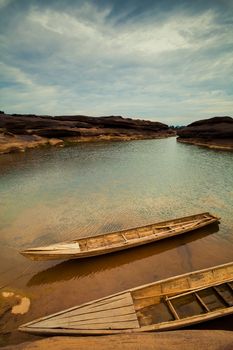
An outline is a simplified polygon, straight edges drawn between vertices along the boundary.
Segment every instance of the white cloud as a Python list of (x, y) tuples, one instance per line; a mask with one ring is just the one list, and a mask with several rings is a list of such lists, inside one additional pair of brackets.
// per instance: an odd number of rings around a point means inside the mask
[[(103, 56), (108, 55), (124, 56), (138, 54), (141, 56), (148, 56), (160, 53), (179, 49), (190, 48), (196, 48), (203, 45), (203, 40), (196, 41), (196, 37), (204, 31), (215, 28), (214, 17), (214, 13), (209, 11), (198, 16), (186, 16), (182, 14), (169, 18), (164, 24), (151, 20), (147, 23), (135, 23), (115, 27), (113, 22), (105, 21), (110, 11), (106, 10), (102, 12), (99, 11), (93, 6), (85, 4), (84, 8), (88, 7), (89, 11), (84, 11), (82, 7), (72, 15), (68, 13), (56, 11), (49, 9), (43, 11), (38, 8), (34, 8), (28, 15), (28, 20), (35, 24), (39, 24), (43, 29), (61, 35), (60, 40), (73, 40), (72, 45), (78, 49), (89, 48), (89, 52), (101, 52)], [(91, 19), (86, 14), (92, 13)]]
[(32, 80), (23, 72), (18, 68), (13, 67), (9, 66), (8, 65), (1, 62), (0, 63), (0, 68), (1, 80), (2, 80), (6, 79), (8, 82), (17, 83), (23, 84), (28, 86), (32, 86), (33, 84)]
[(0, 9), (4, 8), (5, 7), (10, 4), (10, 2), (13, 0), (0, 0)]
[(7, 81), (7, 86), (1, 89), (1, 100), (2, 108), (8, 110), (10, 105), (11, 112), (29, 112), (34, 113), (34, 108), (43, 113), (45, 105), (49, 112), (53, 113), (53, 109), (57, 107), (56, 106), (54, 99), (56, 99), (58, 95), (58, 90), (53, 86), (47, 86), (41, 85), (35, 82), (23, 72), (18, 68), (9, 66), (0, 62), (0, 73), (1, 81)]
[(232, 54), (227, 48), (233, 41), (229, 28), (217, 21), (215, 12), (210, 10), (197, 15), (189, 15), (184, 12), (176, 13), (159, 22), (152, 16), (140, 21), (131, 21), (116, 25), (113, 19), (109, 19), (110, 8), (101, 11), (86, 1), (83, 6), (78, 6), (71, 10), (63, 11), (33, 7), (21, 19), (15, 22), (13, 28), (8, 29), (1, 38), (4, 65), (0, 67), (4, 74), (4, 79), (7, 83), (1, 95), (2, 108), (11, 112), (27, 112), (48, 114), (79, 113), (96, 115), (111, 114), (145, 117), (157, 117), (167, 122), (174, 118), (198, 118), (198, 113), (203, 113), (203, 117), (208, 114), (232, 114), (233, 106), (229, 95), (230, 83), (228, 78), (231, 74), (233, 63)]

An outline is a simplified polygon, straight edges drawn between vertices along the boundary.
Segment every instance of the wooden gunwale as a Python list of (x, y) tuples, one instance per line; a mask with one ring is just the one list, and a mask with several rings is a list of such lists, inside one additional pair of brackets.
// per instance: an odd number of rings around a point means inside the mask
[[(111, 232), (96, 236), (90, 236), (76, 240), (58, 243), (50, 246), (30, 248), (20, 252), (24, 256), (37, 260), (55, 259), (82, 258), (105, 254), (138, 246), (154, 242), (159, 240), (176, 236), (213, 223), (221, 219), (207, 212), (198, 214), (177, 219), (170, 220), (162, 222), (119, 231), (115, 232)], [(110, 236), (115, 235), (123, 238), (123, 242), (112, 242), (108, 245), (92, 247), (88, 248), (88, 241), (90, 241), (103, 238), (105, 240)], [(80, 247), (80, 250), (68, 246), (77, 243), (83, 244), (85, 247), (83, 251)], [(140, 236), (140, 229), (148, 230), (151, 234)], [(127, 238), (126, 235), (134, 232), (138, 234), (136, 238)], [(163, 232), (156, 232), (153, 230), (165, 228)], [(194, 220), (187, 221), (190, 217)], [(68, 248), (61, 248), (65, 246), (66, 244)], [(168, 228), (168, 224), (171, 226)]]
[[(196, 293), (201, 290), (214, 286), (217, 286), (221, 284), (226, 284), (233, 281), (233, 262), (228, 263), (175, 276), (141, 286), (110, 295), (104, 298), (102, 298), (77, 306), (38, 319), (23, 325), (19, 329), (22, 331), (31, 333), (62, 334), (108, 334), (121, 333), (136, 332), (159, 331), (178, 328), (212, 319), (233, 313), (233, 306), (226, 307), (225, 309), (220, 309), (208, 312), (205, 314), (190, 316), (186, 318), (178, 319), (180, 318), (171, 321), (148, 325), (139, 327), (141, 328), (119, 329), (70, 329), (64, 327), (61, 329), (56, 328), (56, 319), (55, 322), (54, 328), (44, 328), (36, 327), (36, 323), (46, 320), (50, 320), (54, 317), (62, 315), (74, 310), (77, 310), (88, 307), (94, 308), (96, 306), (101, 307), (101, 305), (105, 305), (125, 298), (129, 293), (132, 297), (133, 303), (135, 303), (134, 292), (140, 291), (149, 287), (161, 285), (170, 282), (182, 281), (183, 279), (192, 277), (196, 281), (198, 276), (200, 279), (199, 288), (195, 287), (189, 289), (184, 292), (183, 289), (179, 290), (176, 290), (177, 297), (182, 297), (187, 294)], [(222, 272), (215, 281), (208, 283), (208, 276), (207, 274), (205, 283), (201, 280), (200, 276), (204, 276), (205, 273), (210, 273), (213, 278), (213, 276), (215, 271)], [(176, 296), (172, 296), (170, 292), (169, 300), (176, 299)]]
[(228, 279), (223, 282), (222, 281), (218, 283), (212, 283), (207, 285), (209, 286), (200, 287), (202, 288), (192, 289), (190, 290), (181, 294), (179, 294), (169, 297), (168, 300), (173, 300), (179, 298), (180, 296), (184, 296), (204, 290), (207, 288), (211, 288), (216, 289), (214, 288), (218, 286), (226, 283), (233, 280), (233, 277), (232, 277)]

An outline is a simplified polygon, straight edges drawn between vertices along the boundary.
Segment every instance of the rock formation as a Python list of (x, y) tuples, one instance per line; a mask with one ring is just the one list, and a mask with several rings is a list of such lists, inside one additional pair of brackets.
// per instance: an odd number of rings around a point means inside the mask
[(124, 118), (120, 116), (96, 117), (91, 117), (79, 115), (75, 116), (45, 116), (12, 114), (12, 115), (0, 113), (0, 153), (6, 153), (14, 151), (23, 151), (28, 148), (38, 147), (44, 145), (54, 145), (61, 146), (67, 143), (88, 141), (111, 140), (127, 140), (138, 139), (157, 138), (171, 136), (175, 134), (167, 125), (159, 122), (155, 122), (136, 119)]
[(178, 137), (177, 141), (185, 143), (189, 143), (204, 146), (211, 148), (231, 150), (233, 149), (233, 118), (226, 116), (222, 117), (216, 117), (197, 121), (190, 124), (186, 127), (182, 129), (177, 130)]

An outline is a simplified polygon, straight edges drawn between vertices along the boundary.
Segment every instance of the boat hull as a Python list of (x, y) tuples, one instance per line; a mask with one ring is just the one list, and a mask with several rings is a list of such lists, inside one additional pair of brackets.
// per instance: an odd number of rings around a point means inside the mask
[(59, 260), (78, 259), (92, 257), (111, 253), (151, 243), (164, 239), (173, 237), (190, 232), (214, 223), (219, 222), (220, 218), (208, 213), (199, 214), (182, 218), (158, 223), (116, 232), (112, 232), (94, 237), (88, 237), (73, 241), (42, 247), (30, 248), (20, 252), (24, 256), (32, 260)]
[(20, 327), (20, 331), (36, 334), (60, 335), (69, 334), (81, 334), (94, 335), (159, 331), (165, 331), (184, 327), (203, 322), (228, 315), (233, 314), (233, 262), (230, 263), (173, 277), (128, 290), (80, 305), (36, 320), (28, 323)]

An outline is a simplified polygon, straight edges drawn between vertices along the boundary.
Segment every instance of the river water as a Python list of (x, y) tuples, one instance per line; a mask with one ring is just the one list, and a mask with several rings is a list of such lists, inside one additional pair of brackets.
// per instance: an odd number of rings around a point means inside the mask
[[(0, 266), (0, 278), (2, 314), (0, 322), (2, 345), (25, 341), (36, 337), (21, 334), (16, 330), (20, 324), (62, 309), (132, 287), (170, 276), (233, 261), (233, 153), (216, 151), (178, 143), (173, 137), (168, 139), (121, 142), (86, 143), (62, 149), (54, 148), (32, 150), (25, 153), (4, 155), (0, 156), (0, 241), (1, 245)], [(62, 262), (32, 262), (21, 256), (17, 251), (24, 248), (113, 231), (197, 213), (207, 211), (221, 216), (221, 224), (202, 229), (189, 234), (150, 245), (91, 259)], [(15, 314), (3, 303), (10, 304), (13, 299), (8, 295), (14, 295), (18, 303), (27, 300), (25, 312)], [(208, 322), (204, 327), (209, 328), (219, 327), (224, 329), (228, 327), (226, 320)]]

